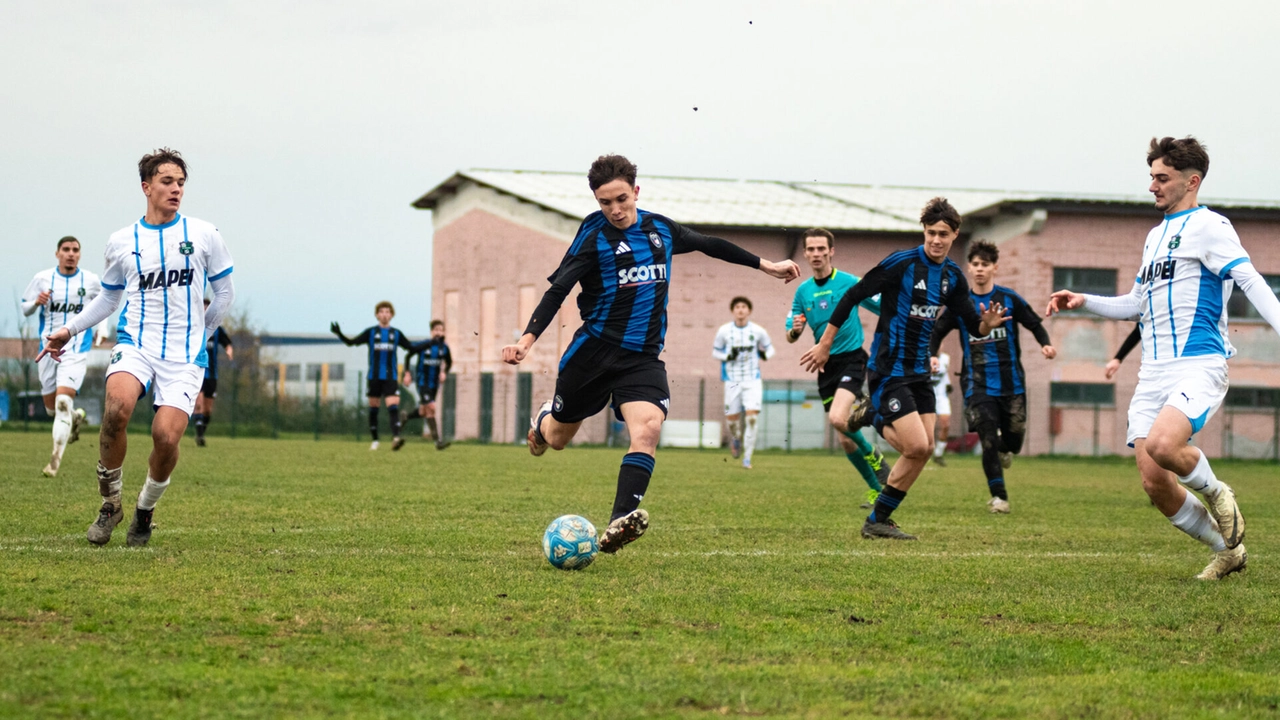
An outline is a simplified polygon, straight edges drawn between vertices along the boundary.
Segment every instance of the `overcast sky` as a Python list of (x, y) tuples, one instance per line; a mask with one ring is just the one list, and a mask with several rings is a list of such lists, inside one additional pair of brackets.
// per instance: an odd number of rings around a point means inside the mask
[(1212, 162), (1204, 196), (1280, 200), (1277, 129), (1280, 10), (1274, 2), (802, 2), (575, 2), (183, 1), (80, 2), (0, 0), (0, 245), (0, 336), (13, 336), (21, 326), (16, 301), (34, 272), (52, 266), (55, 239), (70, 233), (84, 240), (84, 267), (100, 273), (106, 237), (143, 215), (136, 162), (148, 150), (165, 144), (181, 151), (191, 166), (183, 212), (218, 224), (235, 258), (238, 305), (258, 327), (279, 332), (324, 332), (332, 318), (353, 330), (373, 322), (372, 305), (385, 297), (396, 303), (398, 327), (425, 336), (430, 318), (430, 215), (409, 203), (459, 169), (478, 167), (584, 171), (598, 154), (620, 151), (650, 174), (1127, 194), (1146, 192), (1145, 146), (1151, 135), (1196, 135), (1209, 146)]

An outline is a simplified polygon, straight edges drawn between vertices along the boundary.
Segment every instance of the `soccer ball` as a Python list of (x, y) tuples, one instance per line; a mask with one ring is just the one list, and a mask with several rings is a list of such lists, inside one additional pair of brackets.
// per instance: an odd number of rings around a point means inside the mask
[(591, 564), (598, 552), (598, 543), (596, 530), (592, 523), (581, 516), (573, 515), (566, 515), (553, 520), (543, 535), (543, 546), (544, 554), (551, 565), (559, 569), (570, 570), (582, 569)]

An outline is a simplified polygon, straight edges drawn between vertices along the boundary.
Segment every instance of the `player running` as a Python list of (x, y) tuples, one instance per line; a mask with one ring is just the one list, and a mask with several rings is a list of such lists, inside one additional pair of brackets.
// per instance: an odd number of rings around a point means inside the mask
[[(991, 496), (988, 505), (990, 512), (1004, 514), (1010, 511), (1004, 473), (1011, 466), (1012, 456), (1020, 452), (1025, 437), (1027, 416), (1025, 371), (1022, 367), (1019, 325), (1029, 329), (1041, 347), (1041, 353), (1047, 360), (1056, 357), (1056, 351), (1039, 317), (1019, 294), (994, 282), (998, 267), (999, 249), (991, 243), (980, 240), (971, 243), (967, 256), (971, 280), (970, 293), (974, 303), (986, 305), (998, 304), (1010, 310), (1013, 322), (993, 329), (988, 335), (979, 338), (962, 331), (961, 339), (964, 355), (961, 377), (967, 424), (978, 434), (983, 450), (982, 462)], [(928, 344), (935, 366), (941, 365), (937, 350), (947, 334), (958, 327), (954, 313), (943, 313), (934, 328)]]
[(584, 421), (612, 402), (615, 415), (626, 424), (631, 444), (621, 463), (610, 524), (600, 536), (599, 550), (611, 554), (641, 536), (649, 525), (648, 513), (637, 508), (647, 489), (654, 468), (656, 447), (671, 398), (664, 364), (659, 355), (664, 343), (669, 278), (673, 255), (696, 251), (724, 261), (751, 267), (787, 281), (798, 278), (798, 268), (790, 259), (775, 263), (760, 258), (727, 241), (694, 232), (662, 216), (637, 208), (636, 167), (622, 155), (600, 156), (591, 166), (587, 179), (600, 209), (586, 217), (557, 270), (548, 278), (551, 283), (518, 342), (503, 348), (503, 360), (512, 365), (522, 362), (541, 333), (550, 327), (563, 301), (575, 285), (581, 284), (578, 302), (584, 322), (561, 358), (554, 401), (545, 402), (533, 418), (527, 440), (531, 455), (540, 456), (549, 448), (564, 449)]
[(370, 449), (376, 451), (379, 446), (378, 416), (380, 404), (386, 404), (393, 434), (392, 451), (398, 451), (405, 443), (400, 434), (399, 399), (397, 347), (412, 351), (413, 345), (402, 332), (389, 325), (395, 313), (392, 303), (384, 300), (375, 305), (375, 317), (379, 323), (349, 338), (343, 334), (337, 321), (331, 323), (330, 329), (346, 346), (368, 345), (369, 349), (367, 380), (367, 395), (369, 406), (369, 424), (372, 441)]
[[(847, 419), (854, 402), (863, 398), (867, 354), (863, 347), (863, 331), (860, 318), (855, 317), (855, 322), (849, 323), (836, 334), (829, 359), (818, 375), (818, 389), (829, 423), (837, 432), (837, 438), (847, 458), (869, 487), (863, 507), (871, 508), (889, 474), (889, 465), (881, 453), (857, 430), (848, 428)], [(858, 276), (837, 270), (832, 263), (834, 255), (834, 235), (826, 229), (811, 228), (803, 236), (805, 258), (814, 274), (798, 286), (786, 322), (788, 343), (794, 343), (800, 338), (807, 324), (817, 342), (824, 334), (828, 320), (845, 293), (859, 282)], [(876, 315), (880, 313), (879, 297), (868, 297), (859, 304)]]
[(771, 358), (775, 351), (768, 333), (762, 327), (748, 319), (753, 309), (751, 301), (742, 295), (731, 299), (730, 307), (734, 320), (720, 327), (714, 339), (712, 356), (721, 361), (721, 378), (724, 383), (724, 408), (731, 435), (731, 450), (734, 458), (742, 457), (742, 467), (750, 470), (757, 432), (758, 417), (763, 401), (763, 384), (760, 371), (760, 361)]
[(949, 375), (950, 371), (950, 357), (946, 352), (935, 355), (937, 362), (932, 364), (930, 383), (935, 396), (935, 445), (932, 460), (941, 467), (946, 467), (945, 452), (950, 430), (950, 420), (952, 412), (950, 396), (951, 388)]
[[(21, 306), (24, 317), (38, 312), (40, 349), (43, 354), (46, 335), (55, 332), (83, 312), (85, 306), (100, 294), (101, 286), (98, 276), (79, 267), (81, 244), (75, 237), (65, 236), (58, 241), (55, 254), (57, 264), (52, 268), (37, 273), (24, 291)], [(59, 361), (53, 357), (43, 357), (37, 365), (45, 409), (54, 419), (52, 431), (53, 447), (49, 463), (41, 470), (46, 477), (56, 477), (66, 446), (77, 441), (85, 419), (85, 410), (74, 408), (74, 402), (85, 376), (88, 354), (93, 342), (93, 328), (88, 327), (69, 342)]]
[(801, 363), (809, 372), (824, 369), (839, 331), (858, 304), (879, 293), (881, 306), (869, 364), (870, 401), (854, 403), (847, 425), (852, 431), (869, 423), (901, 454), (861, 531), (862, 537), (915, 540), (889, 519), (932, 455), (935, 418), (935, 396), (931, 386), (928, 341), (939, 313), (945, 308), (957, 314), (972, 333), (983, 337), (1006, 320), (1000, 303), (975, 309), (964, 274), (947, 256), (960, 228), (961, 216), (944, 197), (932, 198), (921, 213), (924, 238), (923, 246), (891, 254), (847, 292), (836, 307), (819, 342), (802, 356)]
[[(220, 234), (214, 225), (179, 213), (187, 179), (186, 163), (178, 152), (164, 148), (142, 157), (138, 167), (147, 206), (145, 217), (111, 235), (107, 243), (101, 293), (80, 315), (49, 336), (41, 355), (60, 359), (71, 338), (107, 318), (125, 300), (107, 373), (105, 408), (100, 435), (99, 490), (103, 500), (97, 520), (88, 528), (87, 537), (92, 544), (105, 545), (122, 517), (122, 471), (127, 449), (127, 425), (136, 404), (150, 386), (154, 395), (155, 415), (152, 425), (153, 450), (149, 459), (149, 469), (127, 535), (128, 546), (145, 546), (151, 537), (154, 508), (167, 489), (179, 456), (179, 445), (195, 403), (207, 363), (206, 338), (212, 336), (233, 301), (232, 259)], [(207, 309), (201, 301), (204, 287), (212, 288), (214, 297)]]
[[(228, 361), (233, 361), (234, 354), (231, 336), (220, 326), (206, 341), (206, 354), (208, 362), (200, 392), (195, 405), (195, 413), (192, 417), (196, 432), (195, 444), (200, 447), (206, 446), (205, 433), (210, 422), (217, 390), (219, 345), (225, 349)], [(206, 310), (210, 304), (210, 299), (204, 299), (204, 305)]]
[[(1128, 442), (1134, 449), (1145, 492), (1174, 526), (1212, 549), (1215, 555), (1198, 579), (1217, 580), (1246, 567), (1245, 525), (1232, 489), (1216, 477), (1204, 453), (1188, 442), (1220, 407), (1228, 389), (1227, 359), (1235, 353), (1228, 339), (1226, 304), (1234, 281), (1271, 327), (1280, 332), (1280, 302), (1251, 262), (1229, 220), (1198, 203), (1198, 194), (1210, 162), (1205, 148), (1194, 138), (1151, 140), (1147, 158), (1156, 208), (1165, 214), (1163, 221), (1149, 232), (1143, 248), (1143, 259), (1130, 293), (1119, 297), (1104, 297), (1061, 290), (1052, 294), (1047, 312), (1081, 308), (1110, 319), (1138, 319), (1142, 332), (1142, 355), (1138, 383), (1128, 412)], [(1203, 496), (1207, 506), (1184, 488), (1190, 488)]]
[[(423, 438), (428, 438), (428, 429), (438, 451), (447, 448), (451, 443), (445, 442), (437, 424), (435, 401), (439, 390), (443, 385), (452, 365), (451, 351), (445, 341), (445, 323), (438, 319), (431, 322), (431, 337), (424, 342), (415, 344), (406, 359), (403, 383), (416, 388), (420, 403), (405, 417), (405, 421), (419, 417), (424, 419)], [(416, 370), (411, 374), (408, 369), (415, 355), (417, 359)]]

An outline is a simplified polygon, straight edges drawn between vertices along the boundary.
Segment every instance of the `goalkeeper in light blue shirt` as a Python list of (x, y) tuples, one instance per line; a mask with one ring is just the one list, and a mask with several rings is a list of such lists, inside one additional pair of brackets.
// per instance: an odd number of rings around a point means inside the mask
[[(839, 433), (837, 437), (848, 458), (870, 488), (864, 507), (871, 507), (889, 473), (890, 467), (881, 453), (868, 442), (859, 431), (849, 432), (847, 420), (856, 398), (860, 403), (865, 397), (863, 389), (868, 356), (863, 347), (863, 330), (861, 322), (846, 322), (841, 328), (831, 349), (830, 359), (818, 374), (819, 392), (830, 424)], [(834, 237), (827, 229), (815, 228), (804, 232), (804, 255), (815, 276), (800, 284), (795, 293), (791, 310), (786, 320), (788, 342), (797, 342), (808, 324), (817, 342), (825, 330), (829, 318), (846, 291), (860, 282), (857, 276), (835, 269), (832, 264)], [(861, 302), (862, 307), (880, 315), (879, 296)]]

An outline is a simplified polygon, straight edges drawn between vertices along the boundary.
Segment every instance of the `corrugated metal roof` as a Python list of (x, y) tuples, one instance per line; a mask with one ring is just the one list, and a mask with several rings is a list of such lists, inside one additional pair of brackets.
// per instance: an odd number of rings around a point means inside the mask
[[(837, 230), (919, 232), (919, 211), (932, 196), (946, 196), (962, 215), (979, 213), (1009, 202), (1103, 203), (1152, 207), (1149, 195), (1076, 195), (1014, 191), (841, 184), (832, 183), (666, 177), (646, 175), (640, 178), (640, 206), (690, 225), (800, 229), (816, 226)], [(480, 169), (461, 171), (418, 199), (413, 206), (429, 210), (467, 179), (579, 220), (597, 209), (583, 173)], [(1280, 201), (1205, 201), (1215, 207), (1280, 210)]]

